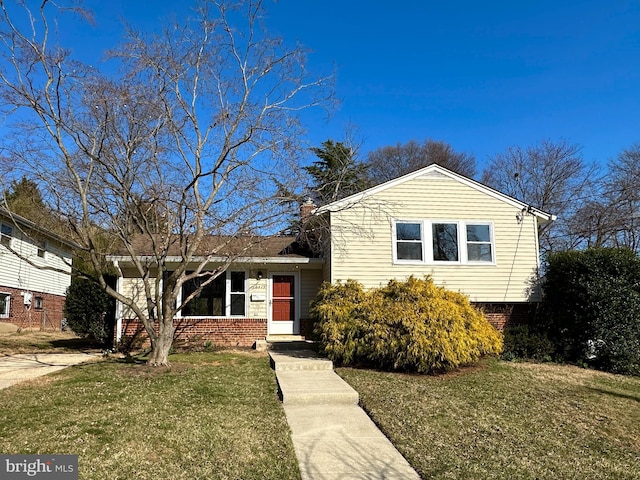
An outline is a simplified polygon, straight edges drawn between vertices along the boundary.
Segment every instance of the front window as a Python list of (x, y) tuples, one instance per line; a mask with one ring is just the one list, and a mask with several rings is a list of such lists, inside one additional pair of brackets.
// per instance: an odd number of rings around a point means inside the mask
[[(246, 273), (233, 271), (224, 273), (215, 278), (212, 282), (204, 286), (198, 294), (183, 307), (181, 315), (185, 317), (194, 316), (244, 316), (246, 308)], [(205, 277), (193, 279), (185, 283), (182, 288), (182, 298), (185, 299), (199, 288), (209, 277)]]
[(0, 293), (0, 318), (7, 318), (9, 317), (10, 307), (10, 295), (5, 293)]
[(423, 261), (422, 227), (422, 223), (402, 223), (398, 222), (395, 226), (396, 230), (396, 256), (397, 260), (412, 260)]
[(433, 260), (436, 261), (448, 261), (457, 262), (459, 258), (458, 251), (458, 226), (454, 223), (433, 223), (432, 228)]
[(490, 225), (486, 224), (468, 224), (466, 227), (467, 251), (468, 261), (488, 262), (493, 262), (493, 254)]
[[(210, 283), (204, 286), (200, 292), (182, 309), (183, 316), (224, 316), (224, 302), (225, 276), (224, 274), (217, 277)], [(182, 294), (184, 300), (203, 285), (208, 279), (207, 276), (190, 280), (183, 285)]]
[(447, 262), (459, 264), (472, 263), (491, 264), (495, 263), (495, 241), (491, 222), (449, 221), (413, 220), (415, 221), (394, 221), (393, 226), (393, 236), (394, 262), (406, 264), (438, 264)]
[(0, 243), (10, 248), (10, 244), (12, 235), (12, 227), (4, 224), (2, 224), (0, 228)]
[(245, 316), (246, 293), (246, 285), (245, 272), (231, 272), (230, 277), (230, 300), (231, 310), (230, 314), (232, 315)]

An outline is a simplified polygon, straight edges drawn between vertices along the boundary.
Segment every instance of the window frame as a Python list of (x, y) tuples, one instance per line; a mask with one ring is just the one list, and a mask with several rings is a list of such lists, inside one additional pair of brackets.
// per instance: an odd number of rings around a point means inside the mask
[(4, 306), (5, 304), (4, 311), (0, 310), (0, 318), (9, 318), (10, 316), (11, 298), (11, 294), (7, 292), (0, 292), (0, 296), (5, 297)]
[[(227, 308), (228, 312), (228, 316), (237, 317), (246, 317), (247, 311), (247, 306), (248, 276), (246, 271), (242, 270), (234, 270), (229, 272), (227, 279), (228, 290), (225, 292), (228, 297)], [(243, 310), (243, 314), (233, 314), (232, 312), (234, 304), (234, 297), (242, 297)], [(233, 290), (233, 274), (241, 274), (243, 275), (242, 284), (242, 290)]]
[(45, 240), (40, 239), (36, 239), (34, 243), (35, 243), (36, 249), (36, 253), (37, 257), (42, 259), (46, 259), (47, 243)]
[[(466, 221), (464, 226), (465, 230), (465, 257), (468, 264), (479, 264), (484, 265), (491, 264), (495, 264), (495, 239), (493, 231), (493, 223), (484, 221)], [(469, 259), (469, 244), (480, 245), (490, 245), (491, 259), (490, 261), (478, 260), (473, 260)], [(470, 226), (488, 226), (489, 240), (487, 241), (472, 241), (468, 239), (467, 228)]]
[[(418, 263), (424, 263), (426, 259), (425, 252), (426, 247), (424, 222), (420, 220), (404, 220), (402, 221), (394, 221), (392, 229), (393, 241), (393, 251), (394, 263), (405, 263), (409, 264)], [(398, 240), (397, 233), (397, 224), (416, 224), (420, 225), (420, 240)], [(421, 246), (421, 259), (410, 259), (398, 258), (398, 250), (397, 246), (399, 242), (403, 244), (415, 244), (419, 243)]]
[[(440, 219), (392, 219), (392, 244), (393, 264), (400, 265), (468, 265), (496, 266), (496, 247), (493, 222), (485, 220), (462, 220)], [(442, 224), (455, 224), (457, 229), (456, 236), (458, 256), (458, 260), (434, 260), (433, 241), (433, 226)], [(421, 224), (422, 260), (398, 258), (397, 224)], [(469, 243), (476, 244), (482, 243), (490, 245), (491, 261), (469, 259)], [(467, 226), (489, 226), (489, 242), (474, 242), (467, 239)]]
[(36, 296), (35, 298), (34, 296), (34, 301), (33, 305), (35, 310), (43, 310), (44, 308), (44, 297), (40, 296)]
[[(248, 271), (244, 270), (228, 269), (219, 276), (224, 276), (224, 315), (184, 315), (182, 311), (177, 312), (176, 317), (179, 318), (246, 318), (248, 310), (248, 294), (249, 276)], [(232, 304), (231, 306), (232, 294), (237, 296), (244, 295), (244, 314), (232, 314)], [(243, 286), (244, 290), (243, 292), (237, 291), (231, 292), (232, 284), (231, 277), (232, 273), (243, 273), (244, 277)], [(182, 298), (185, 285), (183, 285), (180, 291), (177, 301), (178, 304), (182, 303)]]
[[(461, 250), (461, 233), (460, 222), (456, 221), (444, 220), (443, 221), (437, 220), (428, 222), (429, 224), (429, 232), (430, 236), (429, 245), (431, 246), (428, 257), (431, 263), (436, 264), (456, 264), (463, 263), (462, 260), (463, 256)], [(456, 260), (436, 259), (434, 257), (434, 227), (437, 225), (454, 225), (456, 229), (455, 235), (456, 247)]]

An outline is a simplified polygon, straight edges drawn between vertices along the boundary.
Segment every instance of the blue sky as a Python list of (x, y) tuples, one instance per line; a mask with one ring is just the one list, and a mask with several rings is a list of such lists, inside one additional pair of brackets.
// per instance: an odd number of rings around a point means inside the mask
[[(268, 30), (290, 42), (298, 41), (310, 49), (309, 68), (320, 73), (336, 71), (336, 94), (342, 104), (328, 121), (320, 111), (306, 115), (310, 143), (317, 146), (326, 139), (343, 140), (346, 128), (355, 127), (362, 143), (361, 154), (382, 146), (429, 138), (448, 142), (457, 150), (475, 154), (481, 170), (487, 158), (513, 145), (527, 146), (544, 139), (564, 139), (582, 146), (585, 160), (603, 162), (640, 140), (640, 2), (623, 0), (573, 1), (418, 1), (280, 0), (266, 1)], [(157, 0), (151, 9), (145, 0), (86, 1), (95, 10), (99, 28), (90, 33), (90, 45), (99, 48), (118, 38), (118, 17), (123, 17), (144, 28), (153, 26), (161, 16), (186, 5), (182, 2)], [(86, 32), (67, 32), (69, 41), (86, 42)]]

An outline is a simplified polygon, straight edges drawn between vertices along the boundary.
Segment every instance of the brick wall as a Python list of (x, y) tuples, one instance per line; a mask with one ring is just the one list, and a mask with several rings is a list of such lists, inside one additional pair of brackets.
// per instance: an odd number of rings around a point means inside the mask
[[(6, 322), (14, 324), (20, 328), (33, 329), (60, 330), (62, 321), (64, 317), (64, 307), (65, 297), (61, 296), (30, 291), (32, 299), (30, 308), (24, 305), (24, 298), (22, 294), (26, 290), (4, 287), (0, 286), (0, 292), (10, 294), (10, 310), (8, 318), (0, 318), (0, 322)], [(42, 308), (37, 308), (36, 301), (37, 297), (42, 299)]]
[(504, 303), (475, 303), (474, 305), (482, 310), (487, 318), (498, 330), (502, 331), (506, 326), (524, 325), (529, 324), (534, 306), (534, 305), (527, 303), (510, 304)]
[[(267, 319), (237, 318), (206, 318), (204, 319), (176, 319), (176, 339), (188, 342), (195, 339), (199, 342), (210, 341), (213, 345), (226, 346), (252, 347), (256, 340), (265, 338), (267, 334)], [(130, 338), (136, 336), (145, 338), (146, 334), (141, 322), (135, 319), (123, 320), (122, 336)]]

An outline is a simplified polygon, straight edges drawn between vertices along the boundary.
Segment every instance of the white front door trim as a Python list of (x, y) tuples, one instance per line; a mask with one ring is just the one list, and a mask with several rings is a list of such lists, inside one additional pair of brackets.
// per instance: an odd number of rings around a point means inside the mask
[[(267, 331), (268, 335), (299, 335), (300, 331), (300, 277), (299, 272), (293, 271), (275, 271), (268, 274), (268, 302), (267, 319), (268, 317)], [(294, 306), (295, 310), (294, 317), (294, 321), (273, 321), (273, 277), (279, 275), (290, 276), (294, 276)]]

